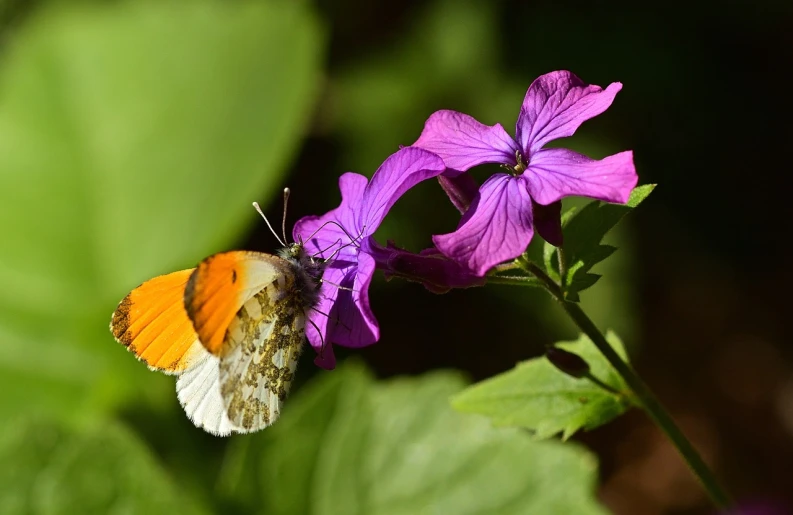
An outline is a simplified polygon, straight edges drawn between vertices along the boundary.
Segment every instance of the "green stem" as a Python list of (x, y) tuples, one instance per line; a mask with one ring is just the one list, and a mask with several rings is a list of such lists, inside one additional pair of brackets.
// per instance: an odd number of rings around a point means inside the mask
[(560, 286), (540, 268), (526, 258), (522, 256), (518, 259), (519, 265), (527, 272), (533, 275), (539, 279), (553, 296), (558, 300), (563, 298), (563, 293)]
[(627, 397), (628, 399), (633, 400), (633, 396), (632, 392), (624, 392), (619, 390), (612, 387), (595, 376), (590, 372), (583, 376), (583, 377), (587, 379), (602, 389), (616, 396), (623, 398)]
[(520, 270), (521, 266), (518, 260), (514, 260), (514, 261), (497, 265), (491, 269), (490, 274), (495, 274), (500, 273), (505, 271)]
[(534, 277), (528, 276), (500, 276), (494, 275), (492, 276), (487, 276), (487, 283), (494, 284), (505, 284), (519, 286), (542, 287), (542, 286)]
[(563, 248), (559, 247), (557, 250), (558, 263), (559, 271), (559, 276), (561, 279), (561, 281), (564, 285), (565, 281), (567, 272), (567, 265), (565, 253)]
[(673, 443), (692, 471), (698, 478), (714, 504), (721, 509), (728, 507), (732, 502), (702, 458), (652, 392), (636, 373), (629, 364), (625, 362), (611, 346), (598, 328), (577, 303), (566, 300), (562, 288), (556, 283), (541, 269), (525, 258), (519, 258), (521, 268), (538, 277), (583, 333), (587, 335), (612, 366), (622, 377), (648, 415)]

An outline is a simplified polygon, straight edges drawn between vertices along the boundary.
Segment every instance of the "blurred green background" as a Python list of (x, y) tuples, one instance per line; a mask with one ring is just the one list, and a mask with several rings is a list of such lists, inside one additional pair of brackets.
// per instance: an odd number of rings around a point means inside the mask
[[(566, 68), (593, 84), (624, 83), (613, 107), (563, 144), (596, 157), (633, 148), (641, 182), (661, 184), (647, 202), (609, 237), (620, 251), (595, 270), (606, 277), (581, 296), (585, 307), (603, 328), (615, 328), (629, 348), (635, 364), (738, 499), (793, 509), (793, 366), (787, 296), (791, 285), (788, 184), (793, 98), (785, 92), (793, 70), (793, 4), (779, 0), (728, 3), (546, 2), (435, 0), (424, 2), (182, 0), (0, 1), (0, 461), (0, 513), (273, 513), (294, 514), (529, 513), (712, 514), (703, 493), (669, 444), (641, 413), (633, 411), (605, 427), (575, 436), (576, 443), (536, 442), (520, 432), (492, 429), (486, 420), (449, 411), (447, 399), (468, 381), (489, 377), (541, 353), (545, 344), (575, 337), (576, 331), (543, 293), (492, 286), (435, 296), (414, 283), (375, 281), (370, 298), (382, 329), (382, 342), (364, 350), (338, 353), (344, 363), (334, 373), (318, 370), (307, 352), (281, 422), (256, 436), (216, 439), (192, 427), (176, 401), (173, 378), (150, 372), (114, 342), (106, 326), (116, 304), (132, 287), (155, 275), (193, 266), (208, 254), (236, 247), (272, 252), (278, 245), (249, 204), (257, 199), (274, 219), (281, 217), (280, 189), (293, 188), (288, 222), (338, 205), (337, 176), (351, 170), (370, 175), (391, 152), (416, 140), (429, 113), (447, 107), (511, 129), (527, 86), (539, 74)], [(435, 182), (427, 181), (401, 199), (377, 236), (417, 251), (457, 225), (458, 215)]]

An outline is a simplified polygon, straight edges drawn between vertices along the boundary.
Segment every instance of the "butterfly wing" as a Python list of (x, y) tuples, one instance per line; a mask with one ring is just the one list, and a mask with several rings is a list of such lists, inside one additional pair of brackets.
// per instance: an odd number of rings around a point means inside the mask
[(221, 393), (219, 374), (220, 359), (202, 348), (202, 356), (194, 366), (180, 375), (177, 381), (177, 396), (189, 419), (198, 427), (217, 436), (226, 436), (232, 433), (241, 432), (241, 428), (231, 422), (227, 415), (227, 411)]
[(172, 374), (178, 374), (195, 365), (205, 352), (184, 307), (184, 294), (187, 283), (194, 269), (189, 269), (157, 277), (142, 284), (123, 299), (112, 316), (110, 328), (115, 338), (137, 357), (152, 369)]
[(236, 315), (229, 327), (220, 362), (220, 377), (221, 391), (227, 410), (227, 414), (232, 423), (248, 431), (256, 431), (273, 423), (278, 417), (292, 383), (300, 354), (304, 346), (306, 318), (299, 291), (294, 287), (294, 276), (286, 276), (283, 284), (273, 283), (251, 298)]
[(185, 306), (203, 345), (211, 356), (180, 377), (176, 387), (180, 401), (195, 424), (217, 434), (228, 432), (251, 432), (266, 427), (276, 419), (291, 384), (298, 357), (305, 339), (305, 313), (301, 293), (297, 287), (294, 265), (279, 257), (253, 252), (228, 252), (212, 256), (200, 264), (190, 277), (185, 292)]
[(207, 350), (214, 355), (219, 355), (224, 342), (227, 328), (244, 303), (256, 294), (285, 274), (291, 273), (287, 262), (281, 258), (263, 253), (246, 251), (234, 251), (216, 254), (207, 258), (199, 264), (190, 277), (185, 291), (184, 304), (202, 343)]

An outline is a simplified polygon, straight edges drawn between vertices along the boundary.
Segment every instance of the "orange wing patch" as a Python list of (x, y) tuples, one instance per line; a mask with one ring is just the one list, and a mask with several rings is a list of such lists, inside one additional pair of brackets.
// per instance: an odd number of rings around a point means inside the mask
[[(184, 307), (184, 292), (193, 268), (157, 277), (142, 284), (123, 299), (113, 314), (110, 327), (114, 337), (150, 367), (168, 373), (179, 373), (187, 369), (201, 348), (197, 335)], [(198, 347), (190, 349), (195, 343)]]
[(233, 251), (213, 255), (201, 262), (190, 277), (185, 291), (184, 305), (202, 344), (212, 354), (219, 355), (223, 345), (227, 328), (244, 303), (268, 285), (289, 271), (288, 262), (278, 257), (256, 252), (244, 251)]

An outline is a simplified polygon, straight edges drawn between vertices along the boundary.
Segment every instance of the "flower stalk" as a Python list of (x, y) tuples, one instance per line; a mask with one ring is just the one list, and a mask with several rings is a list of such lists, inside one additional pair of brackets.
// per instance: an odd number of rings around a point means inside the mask
[(653, 393), (628, 363), (624, 361), (608, 342), (603, 334), (578, 304), (565, 299), (563, 289), (540, 268), (523, 256), (516, 259), (515, 264), (541, 281), (548, 291), (561, 305), (566, 312), (583, 333), (587, 335), (611, 365), (620, 375), (631, 390), (637, 402), (673, 444), (705, 489), (714, 505), (721, 509), (731, 506), (731, 499), (719, 483), (714, 474)]

